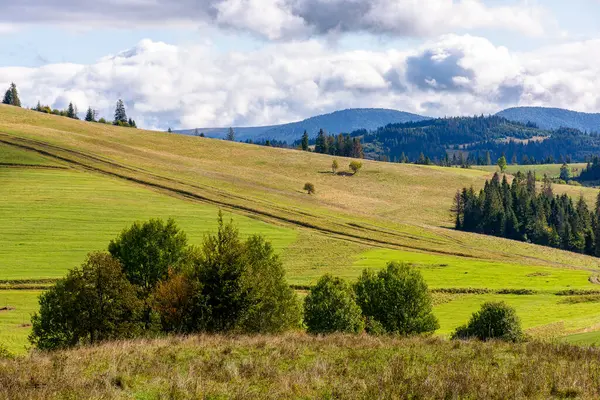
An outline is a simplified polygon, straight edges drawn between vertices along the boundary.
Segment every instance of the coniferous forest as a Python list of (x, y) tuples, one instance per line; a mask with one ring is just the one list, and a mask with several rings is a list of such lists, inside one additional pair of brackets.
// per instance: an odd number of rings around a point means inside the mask
[(472, 188), (465, 188), (455, 194), (453, 210), (456, 228), (460, 230), (508, 238), (600, 257), (600, 194), (594, 210), (590, 210), (582, 197), (575, 203), (568, 195), (554, 195), (550, 180), (545, 176), (541, 190), (536, 189), (536, 176), (531, 171), (526, 175), (518, 172), (510, 185), (505, 175), (501, 180), (497, 173), (491, 180), (486, 182), (484, 188), (478, 193)]

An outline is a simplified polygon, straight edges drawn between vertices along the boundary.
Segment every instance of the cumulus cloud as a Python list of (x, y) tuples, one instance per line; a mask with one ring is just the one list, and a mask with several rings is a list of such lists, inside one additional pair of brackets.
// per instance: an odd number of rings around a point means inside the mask
[(397, 36), (428, 36), (457, 31), (484, 28), (496, 28), (516, 31), (530, 35), (541, 35), (545, 29), (543, 22), (546, 18), (542, 8), (531, 6), (526, 2), (515, 5), (503, 5), (489, 6), (482, 0), (118, 0), (99, 0), (82, 2), (78, 0), (22, 0), (0, 3), (0, 23), (21, 24), (45, 23), (76, 26), (107, 25), (127, 27), (145, 25), (186, 24), (192, 26), (208, 23), (231, 29), (245, 30), (270, 39), (305, 38), (310, 35), (342, 32), (364, 32)]
[(207, 45), (197, 46), (177, 46), (145, 40), (134, 47), (115, 56), (105, 57), (90, 65), (54, 64), (38, 68), (0, 68), (0, 85), (6, 86), (13, 80), (19, 85), (24, 103), (32, 107), (37, 101), (63, 108), (72, 100), (82, 111), (89, 106), (99, 110), (102, 116), (111, 117), (117, 98), (123, 98), (131, 115), (144, 127), (161, 129), (224, 126), (264, 125), (288, 122), (339, 109), (355, 107), (384, 107), (435, 116), (493, 113), (504, 107), (522, 105), (556, 106), (591, 112), (598, 111), (600, 104), (600, 69), (593, 59), (600, 50), (600, 39), (556, 46), (525, 53), (514, 53), (483, 38), (466, 35), (448, 35), (411, 50), (401, 51), (353, 51), (333, 50), (321, 41), (315, 40), (269, 44), (258, 50), (223, 53)]

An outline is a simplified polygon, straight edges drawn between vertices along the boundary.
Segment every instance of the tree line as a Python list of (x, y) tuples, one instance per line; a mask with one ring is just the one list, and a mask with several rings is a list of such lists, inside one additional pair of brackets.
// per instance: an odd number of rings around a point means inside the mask
[[(350, 284), (339, 278), (328, 275), (321, 277), (302, 303), (286, 281), (283, 265), (270, 243), (260, 236), (253, 235), (243, 240), (232, 221), (225, 223), (219, 212), (217, 233), (206, 235), (200, 247), (189, 246), (186, 234), (172, 220), (164, 221), (157, 219), (135, 224), (121, 232), (108, 246), (108, 251), (91, 253), (80, 267), (70, 270), (66, 276), (41, 295), (39, 311), (32, 316), (32, 330), (29, 339), (39, 350), (51, 350), (115, 340), (171, 334), (212, 333), (274, 333), (303, 329), (312, 334), (326, 334), (334, 332), (407, 335), (432, 333), (440, 326), (432, 311), (432, 300), (426, 284), (418, 269), (405, 264), (393, 262), (377, 273), (365, 270), (356, 283)], [(484, 329), (488, 336), (482, 337), (474, 330), (468, 331), (464, 326), (456, 338), (489, 338), (489, 329)], [(501, 337), (503, 330), (496, 329), (494, 335)]]
[(600, 193), (593, 211), (589, 209), (582, 196), (576, 203), (567, 195), (554, 195), (550, 179), (545, 175), (541, 190), (537, 190), (535, 174), (530, 171), (527, 175), (518, 172), (510, 185), (505, 176), (501, 179), (497, 173), (477, 194), (473, 187), (457, 192), (454, 198), (452, 210), (455, 216), (455, 229), (508, 238), (600, 257)]
[[(95, 122), (108, 124), (112, 124), (117, 126), (137, 128), (136, 122), (131, 118), (127, 117), (124, 103), (120, 98), (117, 102), (113, 121), (108, 121), (104, 118), (98, 118), (97, 111), (90, 106), (88, 108), (84, 119), (88, 122)], [(78, 120), (80, 119), (77, 107), (71, 101), (65, 110), (53, 109), (47, 105), (42, 105), (40, 101), (38, 101), (36, 106), (31, 109), (31, 110), (43, 113), (56, 115)], [(21, 102), (16, 84), (12, 82), (10, 86), (7, 90), (3, 99), (3, 104), (21, 107)]]

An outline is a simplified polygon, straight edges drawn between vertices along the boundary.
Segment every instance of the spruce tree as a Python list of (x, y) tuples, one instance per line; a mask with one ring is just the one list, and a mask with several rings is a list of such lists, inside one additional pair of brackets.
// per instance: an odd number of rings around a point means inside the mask
[(119, 123), (124, 124), (128, 122), (128, 118), (126, 112), (124, 102), (120, 99), (119, 99), (116, 106), (115, 113), (114, 123), (115, 125), (119, 125)]
[(96, 122), (94, 109), (93, 111), (91, 107), (88, 107), (85, 118), (85, 121), (90, 122)]
[(2, 102), (3, 104), (10, 105), (18, 107), (21, 107), (21, 103), (16, 85), (12, 82), (9, 88), (6, 92)]
[(226, 139), (226, 140), (231, 141), (235, 141), (235, 133), (234, 129), (230, 127), (227, 134)]
[(321, 128), (317, 136), (315, 148), (315, 152), (323, 154), (327, 154), (328, 153), (327, 140), (325, 133)]
[(69, 103), (66, 115), (69, 118), (74, 119), (78, 119), (76, 107), (74, 106), (72, 102), (70, 103)]
[(307, 131), (305, 130), (302, 137), (301, 143), (301, 147), (303, 151), (308, 151), (309, 145), (309, 137)]

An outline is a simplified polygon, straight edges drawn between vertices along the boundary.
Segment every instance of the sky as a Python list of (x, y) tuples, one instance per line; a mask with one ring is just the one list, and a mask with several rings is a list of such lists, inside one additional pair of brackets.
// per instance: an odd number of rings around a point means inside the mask
[(40, 103), (63, 109), (72, 101), (83, 114), (89, 106), (111, 120), (117, 99), (124, 99), (129, 114), (141, 127), (152, 129), (270, 125), (295, 121), (340, 109), (372, 107), (390, 108), (430, 116), (489, 114), (514, 106), (541, 106), (566, 108), (586, 112), (600, 112), (600, 4), (600, 0), (171, 0), (22, 0), (9, 2), (0, 0), (0, 90), (15, 81), (26, 107)]

